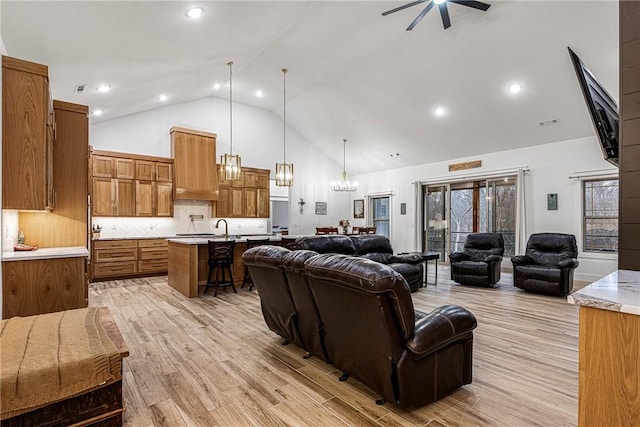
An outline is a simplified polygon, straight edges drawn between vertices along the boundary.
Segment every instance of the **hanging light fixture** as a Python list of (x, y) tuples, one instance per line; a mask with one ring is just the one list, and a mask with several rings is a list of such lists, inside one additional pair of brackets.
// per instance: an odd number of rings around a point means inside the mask
[(331, 191), (347, 191), (352, 192), (358, 190), (359, 183), (356, 181), (352, 182), (347, 179), (346, 169), (345, 165), (346, 161), (346, 153), (345, 149), (347, 140), (343, 138), (343, 164), (342, 181), (331, 181)]
[(275, 174), (277, 186), (285, 187), (289, 187), (293, 186), (293, 163), (286, 163), (286, 74), (288, 70), (283, 68), (282, 70), (283, 76), (283, 163), (276, 163), (276, 169)]
[(233, 107), (232, 100), (232, 68), (233, 62), (228, 62), (229, 70), (229, 104), (230, 132), (229, 136), (230, 146), (230, 153), (221, 156), (221, 163), (224, 168), (225, 179), (232, 181), (239, 180), (241, 171), (241, 159), (239, 155), (233, 155), (233, 118), (232, 111)]

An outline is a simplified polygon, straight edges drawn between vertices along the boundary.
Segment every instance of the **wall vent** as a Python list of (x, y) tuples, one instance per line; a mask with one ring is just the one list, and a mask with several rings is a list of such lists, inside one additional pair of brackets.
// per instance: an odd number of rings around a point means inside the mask
[(87, 84), (79, 84), (81, 85), (76, 85), (74, 89), (74, 93), (79, 94), (85, 93), (84, 92), (86, 88)]

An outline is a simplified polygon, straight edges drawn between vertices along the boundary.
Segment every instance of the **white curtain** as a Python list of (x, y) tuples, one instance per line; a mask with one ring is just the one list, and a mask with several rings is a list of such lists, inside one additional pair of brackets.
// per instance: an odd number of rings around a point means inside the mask
[(421, 243), (422, 239), (422, 228), (421, 224), (422, 206), (422, 186), (420, 182), (414, 182), (414, 251), (422, 251)]
[(525, 170), (521, 168), (517, 171), (516, 194), (516, 221), (515, 244), (515, 255), (523, 255), (525, 252), (527, 240), (526, 216), (525, 195)]

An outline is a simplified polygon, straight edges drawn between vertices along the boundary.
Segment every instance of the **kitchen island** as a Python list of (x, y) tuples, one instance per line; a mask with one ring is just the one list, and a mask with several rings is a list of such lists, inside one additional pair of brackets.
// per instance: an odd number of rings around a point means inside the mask
[(270, 238), (274, 245), (280, 245), (280, 236), (263, 235), (265, 236), (252, 236), (248, 238), (232, 238), (226, 239), (222, 237), (210, 238), (168, 238), (168, 284), (182, 294), (191, 298), (198, 296), (200, 287), (206, 286), (208, 271), (208, 240), (217, 241), (235, 240), (236, 244), (234, 252), (233, 271), (234, 284), (238, 288), (242, 283), (244, 275), (244, 264), (242, 260), (242, 255), (246, 249), (247, 240), (263, 238)]
[(567, 296), (568, 302), (580, 306), (579, 325), (579, 405), (578, 426), (640, 426), (640, 271), (619, 270)]

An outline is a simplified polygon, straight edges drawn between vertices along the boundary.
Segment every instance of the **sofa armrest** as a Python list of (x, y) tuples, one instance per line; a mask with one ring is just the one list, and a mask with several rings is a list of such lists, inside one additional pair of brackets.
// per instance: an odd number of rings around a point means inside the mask
[(532, 264), (533, 260), (527, 256), (525, 255), (519, 255), (511, 257), (511, 262), (512, 262), (514, 266)]
[(496, 262), (501, 262), (503, 258), (502, 256), (493, 254), (488, 256), (483, 260), (483, 261), (487, 263)]
[(557, 264), (558, 268), (576, 268), (579, 266), (579, 262), (577, 259), (571, 258), (561, 259)]
[(397, 255), (391, 256), (390, 261), (390, 263), (399, 263), (418, 264), (422, 262), (423, 261), (421, 256), (417, 255), (407, 254), (403, 254), (405, 255)]
[(454, 252), (449, 254), (450, 261), (453, 262), (469, 260), (470, 258), (468, 255), (462, 252)]
[(434, 310), (430, 313), (418, 319), (416, 323), (414, 335), (405, 343), (408, 350), (419, 358), (425, 356), (455, 340), (470, 333), (477, 325), (476, 317), (467, 310), (461, 307), (454, 305), (445, 305)]

